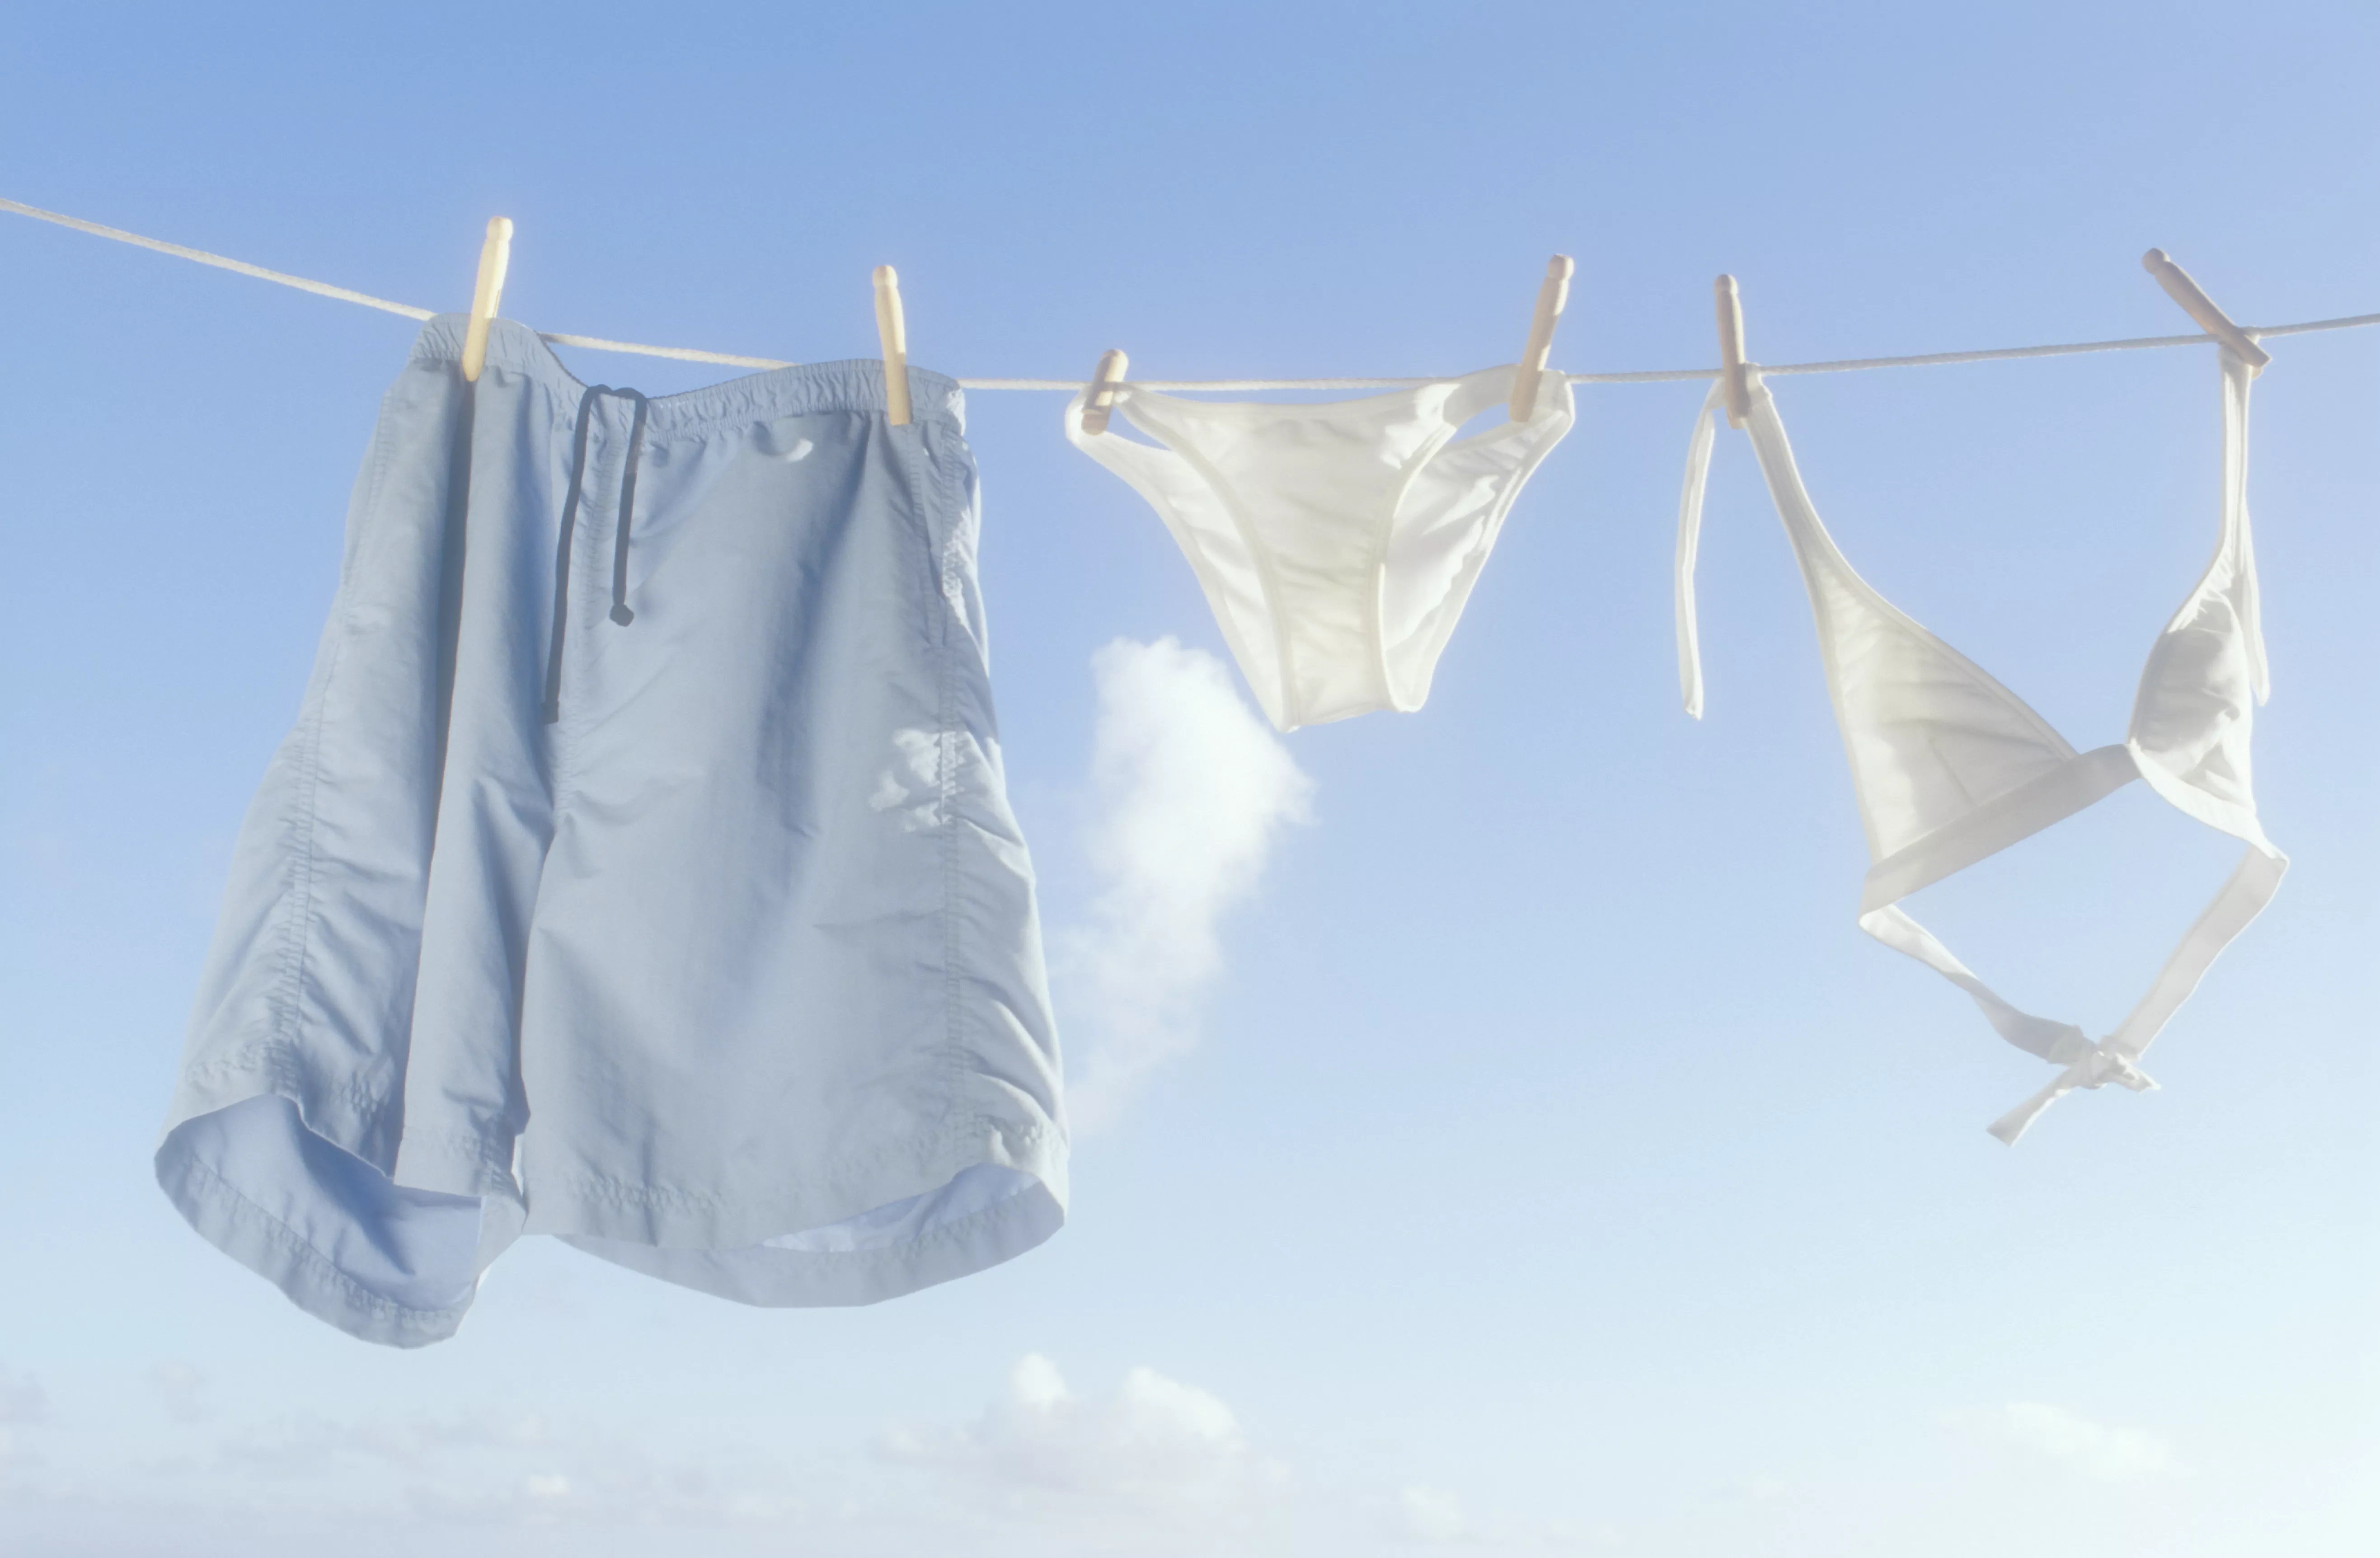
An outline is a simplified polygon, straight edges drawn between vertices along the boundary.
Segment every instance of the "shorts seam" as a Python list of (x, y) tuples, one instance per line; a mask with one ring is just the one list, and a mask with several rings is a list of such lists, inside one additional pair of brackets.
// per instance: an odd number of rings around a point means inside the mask
[(941, 902), (945, 1034), (945, 1097), (960, 1097), (967, 1061), (962, 1044), (963, 1019), (960, 970), (963, 963), (960, 918), (956, 911), (959, 870), (958, 793), (957, 666), (953, 600), (955, 551), (964, 517), (944, 478), (946, 462), (929, 459), (922, 430), (917, 444), (926, 481), (919, 493), (939, 507), (942, 534), (934, 560), (937, 566), (938, 752), (938, 802), (941, 838)]
[[(867, 1249), (779, 1251), (783, 1254), (798, 1255), (805, 1262), (903, 1266), (914, 1264), (921, 1254), (940, 1246), (962, 1241), (980, 1233), (988, 1220), (1007, 1220), (1018, 1215), (1014, 1203), (1032, 1194), (1031, 1190), (1023, 1190), (956, 1220), (935, 1223), (897, 1243)], [(1046, 1182), (1035, 1175), (1033, 1187), (1045, 1196), (1050, 1195)], [(729, 1252), (749, 1247), (721, 1247)]]
[[(212, 1104), (187, 1119), (215, 1113), (263, 1097), (279, 1098), (298, 1109), (307, 1129), (347, 1151), (355, 1149), (321, 1129), (327, 1122), (309, 1117), (304, 1100), (310, 1092), (304, 1056), (297, 1046), (276, 1036), (266, 1036), (232, 1052), (186, 1067), (186, 1080), (215, 1084), (233, 1077), (249, 1077), (257, 1088), (246, 1097)], [(332, 1090), (332, 1096), (347, 1110), (359, 1127), (379, 1117), (389, 1097), (359, 1074), (351, 1073)]]
[(296, 834), (288, 917), (283, 931), (283, 970), (274, 997), (269, 1044), (288, 1046), (297, 1028), (312, 935), (312, 901), (316, 874), (321, 746), (336, 679), (345, 660), (352, 627), (352, 601), (342, 598), (337, 609), (337, 630), (314, 711), (298, 757), (299, 793), (290, 803), (294, 815), (287, 823)]
[(962, 1065), (960, 980), (962, 955), (959, 917), (955, 911), (958, 869), (956, 664), (951, 605), (953, 547), (959, 517), (946, 493), (940, 493), (946, 528), (938, 556), (939, 759), (939, 819), (941, 826), (943, 953), (946, 1062), (954, 1079)]
[[(887, 410), (881, 358), (858, 358), (759, 370), (701, 388), (652, 397), (653, 437), (699, 435), (734, 427), (756, 417), (832, 415), (883, 417)], [(574, 401), (589, 383), (562, 359), (552, 345), (526, 328), (503, 320), (490, 334), (489, 368), (538, 383), (555, 399)], [(930, 369), (911, 367), (914, 426), (957, 422), (947, 399), (959, 391), (955, 381)], [(426, 322), (409, 359), (451, 367), (459, 361), (464, 321), (456, 314)]]
[(301, 1234), (239, 1190), (231, 1181), (195, 1158), (184, 1159), (178, 1167), (183, 1175), (202, 1180), (205, 1186), (235, 1203), (235, 1214), (261, 1225), (261, 1231), (268, 1242), (300, 1260), (309, 1275), (330, 1285), (352, 1306), (382, 1319), (406, 1323), (439, 1322), (457, 1314), (465, 1305), (435, 1309), (415, 1308), (372, 1293), (357, 1283)]
[(499, 1151), (481, 1133), (436, 1128), (409, 1127), (405, 1134), (405, 1145), (409, 1150), (418, 1145), (460, 1149), (455, 1155), (467, 1161), (475, 1167), (509, 1178), (509, 1151)]
[[(713, 1213), (732, 1199), (723, 1192), (693, 1192), (666, 1187), (639, 1185), (604, 1176), (581, 1174), (565, 1176), (553, 1187), (569, 1196), (619, 1205)], [(978, 1112), (962, 1120), (946, 1123), (920, 1136), (929, 1147), (929, 1162), (950, 1159), (953, 1145), (986, 1134), (1027, 1149), (1056, 1138), (1058, 1133), (1041, 1122), (1020, 1127), (1006, 1118)], [(835, 1170), (810, 1176), (813, 1180), (832, 1182), (857, 1171), (872, 1172), (887, 1162), (909, 1155), (889, 1148), (839, 1164)]]
[(371, 533), (394, 456), (387, 408), (394, 387), (383, 397), (381, 418), (375, 426), (369, 478), (353, 517), (353, 544), (346, 550), (333, 613), (335, 628), (322, 676), (297, 757), (298, 791), (285, 820), (297, 846), (289, 891), (289, 918), (282, 931), (284, 969), (269, 1006), (272, 1014), (268, 1037), (256, 1050), (281, 1072), (291, 1052), (312, 939), (313, 893), (317, 872), (318, 802), (322, 742), (335, 684), (353, 634), (352, 572)]

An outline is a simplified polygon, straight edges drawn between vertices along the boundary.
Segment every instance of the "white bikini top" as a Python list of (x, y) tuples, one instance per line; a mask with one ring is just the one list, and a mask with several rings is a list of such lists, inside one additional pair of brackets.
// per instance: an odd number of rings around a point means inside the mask
[(1200, 402), (1124, 385), (1113, 409), (1163, 447), (1081, 430), (1087, 391), (1066, 408), (1063, 427), (1069, 441), (1131, 484), (1155, 509), (1191, 564), (1234, 657), (1273, 725), (1283, 731), (1386, 708), (1411, 712), (1425, 702), (1435, 669), (1511, 506), (1532, 471), (1574, 422), (1573, 396), (1563, 375), (1546, 372), (1535, 414), (1454, 443), (1462, 424), (1510, 398), (1513, 369), (1506, 366), (1399, 392), (1346, 401), (1303, 405)]
[[(2252, 711), (2269, 692), (2245, 491), (2249, 367), (2227, 349), (2222, 352), (2223, 437), (2220, 533), (2211, 564), (2150, 651), (2124, 743), (2079, 753), (2022, 700), (1884, 599), (1852, 568), (1825, 529), (1803, 486), (1770, 393), (1754, 369), (1748, 432), (1772, 498), (1793, 546), (1814, 610), (1830, 694), (1848, 751), (1871, 857), (1858, 921), (1872, 936), (1934, 968), (1967, 992), (2005, 1040), (2063, 1068), (2053, 1082), (1989, 1127), (2011, 1144), (2042, 1111), (2068, 1091), (2117, 1082), (2136, 1091), (2154, 1087), (2136, 1064), (2217, 955), (2271, 899), (2289, 863), (2260, 828), (2251, 785)], [(2137, 776), (2181, 811), (2248, 846), (2237, 869), (2169, 958), (2146, 995), (2115, 1030), (2095, 1044), (2075, 1027), (2026, 1015), (1998, 997), (1898, 905), (1905, 897), (2087, 807)], [(1695, 426), (1682, 500), (1675, 582), (1681, 682), (1688, 712), (1701, 716), (1702, 692), (1693, 587), (1701, 508), (1723, 385), (1714, 388)]]

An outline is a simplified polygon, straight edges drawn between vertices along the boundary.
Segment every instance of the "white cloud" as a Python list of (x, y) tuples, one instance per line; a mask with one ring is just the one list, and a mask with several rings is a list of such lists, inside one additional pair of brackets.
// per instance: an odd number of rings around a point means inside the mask
[(2173, 1454), (2168, 1442), (2142, 1430), (2100, 1424), (2062, 1407), (2039, 1402), (2010, 1402), (1990, 1409), (1952, 1414), (1949, 1420), (1998, 1441), (2047, 1456), (2090, 1476), (2106, 1480), (2129, 1480), (2162, 1476), (2171, 1468)]
[(1384, 1506), (1374, 1503), (1373, 1529), (1399, 1549), (1418, 1546), (1451, 1547), (1479, 1553), (1593, 1552), (1621, 1545), (1621, 1536), (1609, 1522), (1585, 1527), (1573, 1521), (1553, 1520), (1473, 1510), (1454, 1491), (1428, 1483), (1409, 1483), (1400, 1487)]
[(1098, 651), (1092, 662), (1099, 703), (1091, 773), (1095, 811), (1086, 833), (1086, 849), (1099, 883), (1088, 923), (1054, 938), (1062, 999), (1080, 1063), (1069, 1079), (1070, 1113), (1078, 1129), (1110, 1126), (1151, 1071), (1196, 1042), (1198, 999), (1222, 966), (1216, 928), (1224, 913), (1255, 890), (1284, 823), (1305, 821), (1312, 782), (1238, 692), (1230, 669), (1214, 657), (1168, 637), (1150, 644), (1119, 639)]
[[(279, 1415), (255, 1421), (226, 1397), (209, 1420), (173, 1437), (174, 1459), (139, 1460), (121, 1453), (87, 1466), (18, 1439), (13, 1462), (0, 1429), (0, 1504), (15, 1516), (36, 1496), (63, 1522), (104, 1520), (143, 1538), (89, 1544), (94, 1552), (175, 1551), (264, 1554), (319, 1551), (321, 1529), (374, 1531), (373, 1552), (565, 1553), (586, 1558), (650, 1551), (797, 1551), (821, 1558), (887, 1558), (958, 1549), (992, 1558), (1310, 1558), (1408, 1551), (1562, 1552), (1590, 1540), (1460, 1502), (1423, 1470), (1401, 1479), (1342, 1467), (1334, 1478), (1295, 1477), (1219, 1395), (1149, 1368), (1134, 1368), (1078, 1391), (1046, 1357), (1026, 1355), (982, 1411), (886, 1430), (868, 1445), (837, 1435), (823, 1446), (808, 1429), (781, 1442), (764, 1430), (730, 1446), (707, 1424), (461, 1403), (436, 1417)], [(182, 1540), (199, 1529), (238, 1534), (215, 1542)]]
[(1214, 1395), (1142, 1367), (1128, 1371), (1113, 1390), (1090, 1396), (1075, 1394), (1048, 1357), (1028, 1353), (1012, 1369), (1007, 1390), (975, 1422), (955, 1428), (894, 1427), (879, 1440), (879, 1454), (888, 1461), (959, 1474), (985, 1488), (1191, 1512), (1221, 1513), (1266, 1499), (1286, 1482), (1285, 1468), (1253, 1453), (1229, 1407)]
[(464, 1459), (485, 1459), (484, 1451), (540, 1451), (551, 1442), (545, 1421), (540, 1415), (481, 1410), (448, 1418), (405, 1421), (376, 1418), (344, 1423), (308, 1418), (226, 1434), (218, 1446), (225, 1459), (273, 1474), (312, 1475), (342, 1457), (378, 1462), (407, 1470), (419, 1470), (438, 1462), (451, 1451), (473, 1452)]
[(698, 1528), (810, 1524), (836, 1491), (765, 1455), (649, 1446), (637, 1430), (624, 1425), (562, 1427), (540, 1413), (486, 1407), (442, 1418), (330, 1419), (309, 1417), (225, 1430), (213, 1435), (206, 1457), (182, 1469), (203, 1475), (208, 1500), (259, 1507), (334, 1509), (383, 1520), (392, 1507), (449, 1527)]
[(1452, 1492), (1417, 1484), (1402, 1489), (1399, 1503), (1405, 1536), (1426, 1542), (1452, 1542), (1465, 1536), (1466, 1525), (1460, 1502)]

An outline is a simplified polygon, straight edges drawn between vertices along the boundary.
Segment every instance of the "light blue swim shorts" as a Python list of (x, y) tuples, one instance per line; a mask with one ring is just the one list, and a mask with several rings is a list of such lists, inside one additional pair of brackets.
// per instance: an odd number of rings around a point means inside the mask
[(1045, 1240), (1063, 1221), (1066, 1146), (1029, 857), (1004, 795), (975, 567), (978, 489), (955, 383), (913, 369), (914, 422), (890, 425), (878, 361), (794, 367), (664, 398), (579, 383), (528, 329), (498, 321), (476, 386), (460, 377), (461, 317), (432, 320), (387, 399), (352, 503), (341, 581), (300, 713), (246, 817), (156, 1167), (164, 1191), (200, 1233), (326, 1321), (370, 1341), (412, 1346), (452, 1334), (489, 1263), (519, 1234), (543, 1232), (658, 1277), (757, 1305), (866, 1304), (986, 1268)]

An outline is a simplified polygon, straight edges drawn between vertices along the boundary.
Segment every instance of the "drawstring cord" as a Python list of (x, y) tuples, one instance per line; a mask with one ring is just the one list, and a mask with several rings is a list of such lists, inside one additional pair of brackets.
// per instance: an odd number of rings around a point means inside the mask
[(615, 625), (625, 626), (634, 621), (635, 614), (625, 605), (629, 542), (633, 503), (650, 405), (645, 396), (630, 390), (620, 393), (633, 397), (634, 408), (631, 435), (623, 472), (615, 539), (613, 573), (613, 599), (609, 617)]
[(570, 560), (577, 519), (582, 500), (591, 411), (598, 396), (609, 396), (632, 401), (634, 408), (631, 433), (623, 470), (613, 566), (613, 600), (609, 616), (613, 623), (626, 627), (636, 615), (625, 604), (627, 561), (636, 481), (648, 419), (649, 401), (640, 392), (598, 384), (587, 387), (580, 401), (575, 423), (573, 460), (558, 535), (552, 633), (544, 700), (544, 724), (558, 723), (563, 655), (566, 631)]

